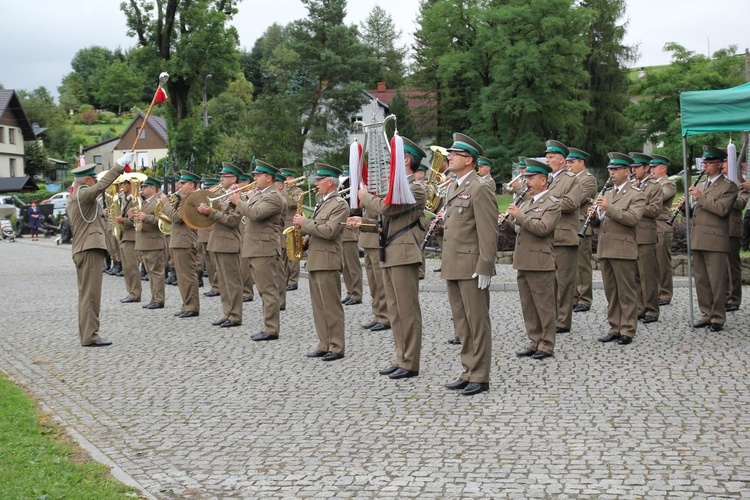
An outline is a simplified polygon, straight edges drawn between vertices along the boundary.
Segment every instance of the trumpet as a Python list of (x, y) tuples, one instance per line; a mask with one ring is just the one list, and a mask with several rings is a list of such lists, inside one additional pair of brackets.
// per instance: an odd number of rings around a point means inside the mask
[(523, 176), (523, 173), (520, 173), (512, 179), (509, 183), (504, 183), (502, 184), (503, 192), (507, 191), (511, 191), (513, 190), (513, 186), (517, 180)]
[[(673, 212), (669, 219), (665, 222), (670, 226), (674, 226), (673, 225), (678, 215), (685, 205), (687, 199), (687, 195), (683, 200)], [(701, 171), (692, 185), (693, 188), (700, 182), (702, 178), (706, 173), (705, 171)]]
[[(593, 216), (595, 212), (595, 210), (588, 214), (581, 229), (578, 233), (579, 238), (585, 238), (588, 229), (590, 225), (593, 220)], [(613, 182), (611, 178), (607, 180), (607, 181), (603, 187), (597, 198), (603, 196), (605, 192), (613, 186)], [(597, 199), (595, 197), (594, 201)]]
[(256, 185), (255, 181), (247, 185), (229, 190), (217, 196), (208, 198), (208, 204), (212, 204), (217, 201), (222, 202), (226, 198), (238, 192), (241, 194), (254, 190)]
[[(521, 194), (514, 199), (513, 204), (517, 206), (521, 203), (526, 195), (531, 188), (527, 186)], [(507, 220), (509, 216), (508, 212), (503, 212), (498, 219), (498, 226), (502, 226)]]

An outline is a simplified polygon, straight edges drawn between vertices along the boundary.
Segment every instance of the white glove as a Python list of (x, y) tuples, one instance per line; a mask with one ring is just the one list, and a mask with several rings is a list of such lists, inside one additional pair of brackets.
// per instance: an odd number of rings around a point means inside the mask
[(488, 288), (490, 284), (491, 280), (491, 276), (487, 275), (483, 275), (476, 273), (472, 274), (472, 278), (478, 278), (478, 288), (483, 290)]
[(133, 152), (127, 152), (120, 158), (116, 161), (117, 164), (122, 167), (132, 164), (133, 161), (135, 156)]

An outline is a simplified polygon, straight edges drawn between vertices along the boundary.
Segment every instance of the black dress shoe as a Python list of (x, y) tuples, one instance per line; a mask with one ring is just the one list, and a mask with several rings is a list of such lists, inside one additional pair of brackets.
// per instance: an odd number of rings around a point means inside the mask
[(391, 365), (386, 368), (379, 371), (380, 376), (381, 375), (389, 375), (395, 372), (400, 369), (398, 366), (395, 366)]
[(452, 345), (461, 345), (461, 342), (458, 336), (456, 336), (451, 339), (450, 339), (446, 342)]
[(389, 330), (391, 326), (381, 323), (377, 323), (371, 327), (369, 331), (382, 331)]
[(198, 317), (199, 315), (199, 313), (194, 311), (185, 311), (178, 317), (183, 318)]
[(225, 321), (220, 325), (219, 326), (223, 328), (228, 328), (241, 326), (241, 324), (228, 319)]
[(213, 290), (209, 290), (208, 292), (204, 292), (204, 294), (203, 295), (207, 297), (215, 297), (220, 295), (220, 293)]
[(553, 357), (553, 354), (542, 351), (537, 351), (533, 356), (532, 354), (532, 359), (538, 360), (542, 360), (548, 358)]
[(525, 348), (523, 349), (515, 352), (516, 356), (521, 357), (530, 357), (534, 355), (537, 351), (534, 350), (529, 348)]
[(737, 311), (741, 308), (740, 307), (738, 304), (726, 304), (725, 311), (728, 312), (732, 312)]
[(353, 305), (361, 304), (362, 302), (361, 300), (353, 299), (349, 299), (343, 304), (348, 306)]
[(365, 323), (361, 325), (363, 329), (368, 329), (368, 330), (375, 326), (375, 325), (379, 323), (376, 321), (370, 321), (372, 322)]
[(409, 378), (418, 376), (419, 372), (417, 371), (413, 371), (407, 370), (403, 368), (399, 368), (392, 373), (388, 375), (390, 379), (398, 379)]
[(447, 389), (452, 390), (459, 390), (463, 389), (469, 385), (469, 382), (460, 378), (455, 381), (444, 385)]
[(264, 332), (258, 332), (260, 333), (253, 334), (250, 336), (251, 340), (256, 341), (267, 341), (278, 340), (279, 336), (277, 335), (271, 335)]
[(622, 335), (617, 341), (618, 344), (623, 345), (627, 345), (631, 344), (633, 340), (632, 337), (627, 337), (629, 336)]
[(651, 316), (646, 316), (640, 321), (645, 324), (651, 323), (658, 322), (658, 318)]
[(585, 305), (579, 304), (573, 308), (573, 312), (585, 312), (590, 310), (590, 307)]
[(255, 297), (243, 296), (242, 300), (243, 304), (245, 302), (251, 302), (255, 299), (253, 298)]
[(286, 288), (287, 291), (293, 291), (298, 289), (298, 286), (288, 285)]
[(96, 341), (92, 343), (84, 345), (82, 346), (84, 347), (99, 347), (108, 346), (112, 345), (112, 342), (104, 338), (101, 338)]
[(344, 357), (344, 355), (342, 354), (330, 351), (331, 352), (327, 352), (324, 356), (321, 357), (322, 361), (332, 361), (340, 359)]
[(606, 343), (618, 340), (621, 336), (617, 334), (616, 334), (609, 333), (603, 336), (602, 336), (597, 339), (599, 342)]
[(180, 317), (183, 313), (183, 311), (179, 311), (175, 313), (174, 314), (175, 317)]
[(146, 309), (159, 309), (164, 308), (164, 303), (150, 302), (150, 303), (143, 307)]
[(478, 394), (489, 390), (489, 383), (478, 383), (472, 382), (467, 385), (461, 392), (461, 394), (466, 396)]
[(229, 319), (226, 318), (222, 318), (218, 320), (211, 323), (214, 326), (220, 326)]
[(434, 268), (433, 271), (434, 272), (438, 273), (441, 272), (441, 267), (436, 267), (438, 268)]
[(557, 327), (556, 328), (556, 333), (569, 333), (570, 331), (571, 330), (567, 328)]
[(659, 303), (658, 301), (659, 306), (663, 306), (671, 304), (670, 303), (670, 301), (665, 299), (659, 299)]
[(351, 297), (349, 296), (347, 296), (342, 299), (341, 298), (341, 303), (344, 304), (345, 304), (349, 301)]
[(715, 323), (711, 323), (709, 327), (709, 329), (713, 332), (718, 332), (723, 330), (724, 328), (725, 327), (721, 324)]
[(306, 355), (306, 357), (311, 358), (315, 358), (322, 357), (328, 353), (325, 351), (314, 349), (316, 350), (309, 351)]
[(132, 298), (128, 296), (120, 300), (121, 303), (133, 303), (140, 302), (140, 299), (137, 300)]
[(708, 321), (702, 320), (695, 322), (693, 326), (695, 327), (693, 328), (702, 328), (710, 326), (711, 323)]

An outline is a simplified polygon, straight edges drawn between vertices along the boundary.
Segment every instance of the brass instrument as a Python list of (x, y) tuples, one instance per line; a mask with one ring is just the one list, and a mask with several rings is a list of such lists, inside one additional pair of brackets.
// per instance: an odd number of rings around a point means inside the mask
[[(153, 214), (158, 218), (158, 227), (161, 232), (166, 235), (170, 235), (171, 233), (172, 220), (164, 214), (161, 200), (158, 200)], [(181, 192), (181, 188), (169, 196), (169, 203), (175, 210), (180, 204), (180, 197), (177, 195)]]
[[(674, 223), (678, 215), (685, 205), (688, 198), (687, 192), (686, 195), (682, 203), (679, 204), (670, 217), (666, 222), (669, 226), (673, 226)], [(696, 187), (706, 173), (705, 171), (701, 171), (692, 185), (692, 187)]]
[(112, 232), (116, 240), (120, 240), (122, 233), (122, 224), (115, 221), (115, 218), (121, 215), (121, 203), (119, 195), (119, 188), (118, 184), (113, 183), (105, 190), (105, 198), (107, 201), (107, 209), (108, 207), (107, 218), (109, 223), (112, 227)]
[(209, 204), (213, 204), (215, 202), (223, 203), (225, 199), (235, 193), (243, 194), (250, 191), (254, 190), (256, 186), (256, 181), (255, 181), (245, 186), (240, 187), (226, 191), (218, 196), (208, 198)]
[[(299, 262), (304, 256), (304, 247), (301, 226), (293, 225), (286, 228), (283, 232), (285, 239), (286, 250), (288, 259), (293, 262)], [(309, 193), (315, 191), (314, 187), (313, 189), (303, 192), (298, 195), (297, 203), (296, 214), (302, 215), (304, 197)]]
[(135, 211), (136, 215), (132, 216), (135, 229), (138, 232), (142, 230), (143, 222), (137, 219), (137, 213), (142, 212), (143, 201), (140, 192), (141, 184), (148, 178), (145, 174), (133, 172), (132, 173), (124, 174), (125, 178), (125, 181), (129, 182), (131, 186), (131, 209)]
[[(593, 219), (593, 216), (596, 211), (596, 209), (587, 215), (587, 216), (581, 229), (578, 234), (579, 238), (584, 238), (589, 227)], [(612, 178), (609, 178), (603, 187), (597, 198), (603, 196), (605, 192), (613, 186)], [(595, 197), (594, 201), (597, 199)]]
[(512, 179), (509, 183), (503, 183), (502, 186), (503, 192), (510, 192), (514, 191), (514, 187), (513, 186), (517, 180), (523, 176), (523, 173), (520, 173)]
[(426, 186), (427, 196), (426, 209), (432, 212), (436, 211), (440, 205), (446, 192), (439, 187), (446, 182), (446, 176), (439, 170), (445, 160), (448, 156), (447, 150), (440, 146), (433, 145), (429, 147), (433, 153), (431, 165), (426, 178)]

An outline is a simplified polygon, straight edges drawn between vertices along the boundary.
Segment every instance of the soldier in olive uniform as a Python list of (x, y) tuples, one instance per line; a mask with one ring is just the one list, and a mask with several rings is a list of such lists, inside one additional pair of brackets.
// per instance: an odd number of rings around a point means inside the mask
[[(584, 312), (589, 310), (593, 300), (592, 283), (593, 278), (592, 265), (592, 254), (593, 228), (589, 227), (582, 239), (579, 235), (579, 245), (577, 259), (576, 280), (573, 312)], [(581, 204), (579, 210), (579, 228), (583, 227), (587, 214), (588, 209), (592, 204), (598, 190), (597, 180), (587, 169), (590, 159), (590, 155), (584, 151), (570, 147), (566, 161), (566, 165), (576, 176), (581, 186)]]
[(480, 177), (490, 186), (493, 192), (496, 192), (496, 182), (492, 176), (491, 171), (493, 164), (491, 160), (483, 156), (480, 156), (477, 163), (477, 172)]
[(149, 177), (141, 184), (141, 189), (144, 199), (140, 212), (136, 213), (132, 209), (135, 217), (141, 224), (137, 222), (135, 250), (140, 252), (145, 267), (148, 274), (151, 291), (151, 301), (142, 307), (146, 309), (160, 309), (164, 307), (165, 295), (166, 243), (164, 235), (160, 230), (158, 226), (159, 219), (154, 214), (157, 202), (157, 194), (161, 186), (161, 182), (157, 178)]
[[(215, 261), (215, 256), (207, 249), (212, 227), (209, 226), (198, 231), (198, 240), (202, 248), (203, 260), (211, 289), (202, 294), (207, 297), (215, 297), (220, 295), (219, 281), (217, 267)], [(208, 189), (218, 184), (219, 180), (215, 178), (206, 178), (203, 183), (205, 189)]]
[[(379, 197), (369, 193), (364, 187), (358, 193), (362, 208), (369, 212), (383, 216), (384, 239), (384, 258), (379, 262), (383, 273), (388, 317), (392, 328), (396, 353), (395, 360), (379, 373), (393, 379), (411, 378), (419, 374), (421, 355), (422, 333), (422, 318), (419, 300), (419, 268), (422, 262), (422, 252), (420, 246), (424, 235), (420, 222), (426, 202), (426, 191), (423, 185), (412, 175), (426, 154), (418, 145), (403, 137), (405, 162), (409, 185), (415, 203), (387, 204)], [(356, 227), (363, 219), (353, 216), (348, 222)], [(375, 219), (368, 219), (369, 224), (375, 224)]]
[(174, 315), (181, 318), (199, 317), (200, 308), (198, 284), (198, 277), (196, 271), (198, 234), (196, 230), (185, 224), (182, 218), (181, 207), (181, 202), (196, 190), (201, 178), (196, 174), (187, 170), (180, 170), (180, 177), (177, 181), (180, 192), (175, 195), (179, 201), (173, 206), (169, 198), (164, 193), (160, 193), (160, 199), (163, 209), (163, 213), (172, 220), (170, 244), (177, 278), (177, 283), (182, 301), (181, 309)]
[[(240, 261), (240, 270), (242, 278), (243, 287), (242, 298), (242, 302), (251, 302), (254, 300), (255, 270), (250, 264), (249, 257), (242, 255), (246, 252), (241, 252)], [(250, 184), (252, 177), (252, 173), (242, 172), (238, 180), (237, 188), (243, 188)], [(246, 218), (243, 217), (241, 226), (240, 226), (243, 242), (248, 238), (248, 226), (246, 222)]]
[[(742, 213), (745, 208), (750, 197), (750, 191), (739, 186), (738, 195), (730, 213), (729, 229), (730, 233), (730, 248), (728, 256), (728, 283), (725, 308), (727, 312), (731, 312), (739, 310), (742, 298), (741, 262), (740, 255), (742, 237), (743, 233), (742, 220)], [(728, 177), (728, 163), (725, 162), (724, 175)]]
[(650, 163), (651, 177), (658, 182), (661, 189), (661, 209), (656, 221), (657, 229), (656, 257), (659, 274), (659, 306), (668, 305), (671, 301), (673, 289), (673, 275), (671, 259), (671, 248), (674, 228), (667, 223), (672, 213), (672, 204), (676, 191), (676, 184), (667, 177), (667, 171), (670, 161), (667, 157), (653, 153)]
[[(365, 329), (375, 332), (389, 330), (391, 326), (387, 310), (386, 293), (385, 294), (383, 271), (380, 264), (380, 253), (378, 236), (378, 232), (371, 232), (361, 231), (359, 237), (359, 246), (364, 249), (364, 263), (371, 299), (372, 320), (361, 325)], [(375, 219), (376, 214), (363, 210), (363, 218), (368, 219)]]
[(316, 206), (313, 216), (309, 219), (303, 214), (296, 214), (293, 219), (294, 225), (299, 226), (305, 234), (310, 235), (306, 268), (309, 274), (309, 283), (314, 322), (318, 338), (317, 347), (306, 355), (312, 358), (320, 357), (324, 361), (333, 361), (343, 358), (345, 354), (345, 330), (343, 306), (340, 301), (341, 291), (340, 273), (342, 269), (342, 234), (345, 222), (349, 214), (349, 206), (337, 192), (341, 170), (329, 165), (316, 163), (315, 185), (322, 199)]
[(633, 184), (643, 192), (646, 202), (643, 215), (636, 228), (636, 238), (638, 245), (638, 261), (636, 278), (638, 297), (638, 316), (644, 324), (658, 321), (660, 313), (659, 306), (659, 274), (656, 256), (657, 230), (656, 220), (662, 209), (663, 196), (660, 183), (650, 177), (650, 166), (651, 156), (638, 152), (631, 152), (630, 155), (634, 162), (630, 167), (633, 174)]
[(554, 292), (555, 273), (554, 230), (560, 218), (560, 202), (548, 193), (547, 182), (551, 168), (545, 164), (529, 158), (524, 176), (530, 189), (525, 200), (520, 206), (510, 205), (507, 212), (509, 217), (504, 230), (517, 233), (513, 258), (513, 268), (517, 270), (517, 280), (525, 326), (529, 342), (525, 348), (515, 353), (520, 357), (531, 357), (538, 360), (553, 356), (556, 336), (556, 298)]
[(133, 196), (141, 196), (137, 193), (133, 195), (132, 190), (132, 184), (128, 181), (124, 181), (120, 184), (121, 198), (121, 211), (123, 215), (115, 217), (115, 221), (122, 224), (122, 234), (120, 243), (121, 247), (121, 255), (125, 284), (128, 295), (119, 301), (123, 303), (141, 302), (142, 287), (138, 266), (138, 260), (135, 249), (136, 231), (135, 233), (134, 218), (126, 216), (133, 203)]
[(454, 133), (454, 144), (449, 149), (449, 170), (457, 176), (456, 181), (450, 185), (445, 200), (442, 278), (446, 280), (448, 295), (454, 321), (454, 332), (461, 340), (461, 353), (462, 373), (456, 381), (446, 384), (446, 389), (461, 390), (463, 395), (473, 395), (489, 390), (492, 342), (491, 324), (489, 310), (489, 288), (491, 277), (495, 272), (498, 230), (497, 218), (498, 214), (496, 197), (490, 186), (478, 176), (475, 170), (478, 158), (484, 151), (474, 140), (464, 134)]
[(102, 267), (106, 250), (104, 235), (105, 228), (99, 213), (99, 206), (97, 199), (114, 181), (124, 171), (126, 166), (133, 160), (133, 153), (128, 153), (117, 161), (117, 165), (111, 169), (97, 183), (95, 171), (96, 165), (86, 165), (72, 170), (74, 177), (73, 190), (69, 197), (66, 209), (72, 232), (72, 257), (76, 267), (78, 290), (78, 328), (80, 345), (87, 347), (110, 346), (112, 342), (99, 336), (99, 315), (101, 302), (102, 274)]
[(633, 159), (624, 153), (608, 153), (610, 160), (608, 167), (613, 188), (597, 199), (589, 211), (596, 211), (600, 225), (597, 253), (600, 263), (605, 294), (608, 302), (607, 318), (610, 326), (607, 334), (597, 339), (604, 343), (615, 341), (622, 345), (630, 344), (637, 331), (637, 299), (636, 280), (638, 249), (636, 238), (636, 227), (643, 215), (646, 201), (642, 192), (627, 181)]
[(510, 189), (515, 196), (518, 196), (527, 188), (523, 175), (527, 167), (526, 164), (526, 157), (520, 156), (518, 158), (519, 177), (518, 175), (513, 182), (509, 184)]
[(277, 269), (275, 277), (280, 303), (280, 311), (286, 310), (287, 274), (287, 270), (289, 261), (286, 249), (286, 236), (282, 233), (288, 226), (286, 218), (288, 213), (287, 188), (285, 183), (286, 177), (279, 172), (275, 177), (275, 185), (281, 199), (283, 217), (279, 219), (279, 233), (280, 255), (277, 265)]
[[(243, 316), (242, 303), (242, 284), (240, 268), (241, 235), (240, 226), (242, 217), (235, 204), (224, 198), (221, 204), (221, 208), (217, 210), (210, 206), (202, 204), (197, 207), (198, 212), (209, 217), (214, 222), (207, 249), (214, 254), (219, 282), (223, 316), (211, 325), (227, 328), (241, 325)], [(223, 162), (223, 167), (220, 173), (220, 183), (224, 189), (228, 190), (237, 183), (242, 171), (234, 165), (228, 162)]]
[(582, 194), (581, 185), (575, 174), (565, 169), (565, 161), (569, 153), (568, 147), (558, 141), (550, 140), (546, 142), (545, 156), (548, 164), (552, 169), (549, 187), (550, 194), (561, 201), (561, 218), (555, 229), (556, 283), (556, 291), (558, 314), (556, 325), (556, 333), (565, 333), (570, 331), (572, 324), (572, 318), (574, 303), (578, 254), (580, 242), (577, 234), (580, 229), (579, 210), (582, 200)]
[[(362, 300), (362, 268), (359, 256), (359, 250), (358, 243), (360, 232), (359, 228), (347, 226), (343, 232), (343, 275), (346, 292), (345, 297), (341, 299), (343, 304), (348, 306), (361, 304)], [(339, 185), (341, 186), (342, 179), (347, 179), (349, 175), (348, 166), (342, 166), (343, 175)], [(353, 193), (347, 192), (343, 196), (346, 201)], [(356, 190), (357, 186), (351, 188)]]
[(688, 194), (693, 196), (695, 201), (690, 208), (692, 216), (691, 246), (693, 254), (693, 267), (699, 308), (702, 314), (701, 319), (694, 324), (695, 328), (709, 327), (714, 333), (723, 330), (726, 318), (725, 306), (727, 286), (728, 253), (730, 249), (729, 224), (730, 213), (738, 194), (738, 187), (722, 175), (722, 168), (727, 156), (726, 152), (711, 146), (703, 145), (703, 166), (707, 179), (695, 186), (688, 188)]
[[(296, 212), (299, 197), (303, 192), (301, 188), (295, 186), (291, 186), (286, 190), (287, 208), (287, 212), (285, 218), (285, 227), (289, 227), (293, 225), (293, 218)], [(289, 291), (297, 290), (300, 273), (300, 265), (299, 261), (287, 260), (286, 277), (286, 290)], [(296, 178), (296, 173), (290, 169), (282, 169), (280, 173), (284, 176), (286, 181), (290, 181)]]
[(276, 280), (276, 274), (281, 253), (279, 244), (284, 215), (282, 199), (274, 183), (279, 170), (265, 162), (257, 160), (254, 174), (256, 189), (251, 193), (246, 201), (241, 200), (240, 193), (235, 193), (229, 197), (229, 201), (237, 206), (239, 213), (247, 219), (242, 249), (242, 257), (246, 258), (250, 267), (241, 269), (243, 274), (252, 272), (263, 306), (263, 327), (261, 331), (250, 336), (253, 341), (269, 341), (278, 339), (280, 330), (280, 311), (281, 301)]

